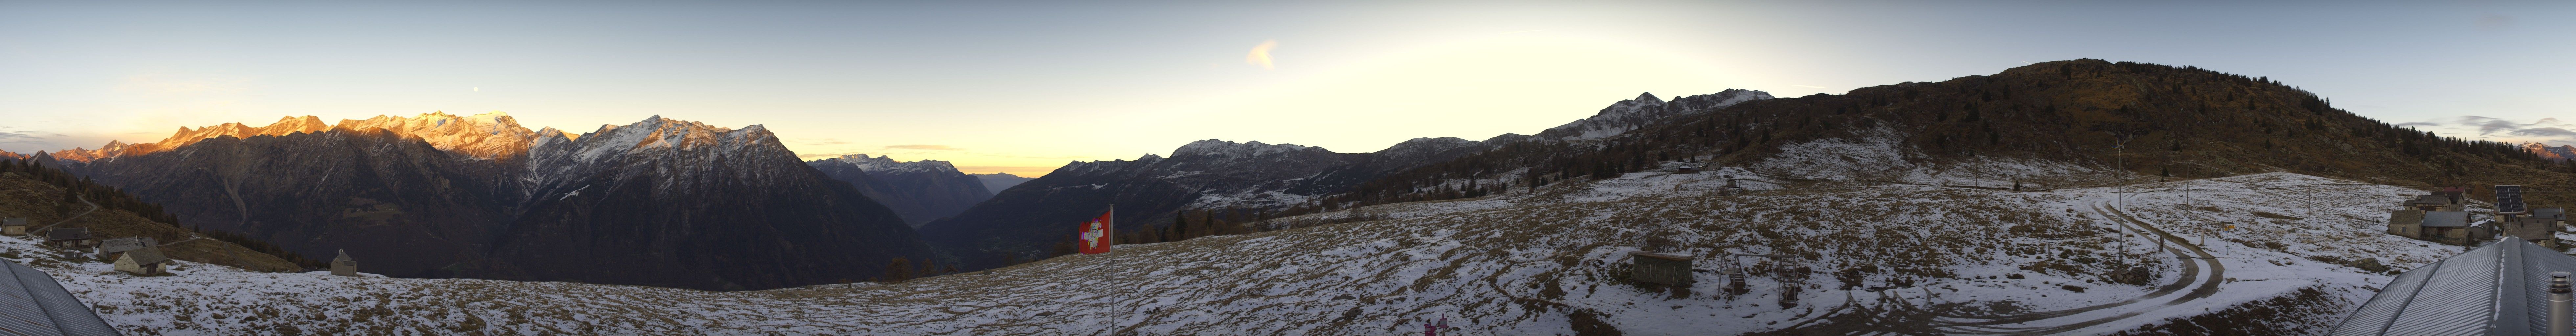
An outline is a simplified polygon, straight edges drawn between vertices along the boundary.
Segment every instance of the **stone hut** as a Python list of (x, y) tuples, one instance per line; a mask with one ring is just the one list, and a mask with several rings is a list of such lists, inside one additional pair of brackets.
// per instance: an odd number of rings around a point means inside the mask
[(2533, 209), (2531, 213), (2527, 217), (2538, 218), (2546, 218), (2551, 220), (2554, 224), (2550, 230), (2555, 231), (2563, 231), (2566, 227), (2567, 215), (2565, 209), (2561, 208), (2541, 208), (2539, 209)]
[(13, 235), (26, 235), (29, 226), (25, 218), (0, 218), (0, 234)]
[(119, 254), (115, 259), (114, 265), (116, 270), (135, 275), (152, 275), (165, 273), (163, 268), (171, 261), (156, 247), (145, 247), (131, 250)]
[(152, 237), (124, 237), (103, 240), (99, 245), (99, 251), (101, 258), (115, 259), (117, 254), (139, 249), (157, 246), (157, 242)]
[(50, 230), (46, 234), (45, 245), (57, 248), (70, 249), (83, 249), (96, 246), (98, 241), (87, 228), (59, 228)]
[(2557, 247), (2552, 233), (2555, 229), (2557, 221), (2551, 218), (2539, 217), (2521, 217), (2512, 219), (2503, 223), (2502, 234), (2517, 237), (2545, 247)]
[(1692, 269), (1692, 257), (1686, 254), (1639, 251), (1631, 251), (1632, 259), (1632, 279), (1637, 281), (1673, 285), (1688, 285), (1693, 282)]
[(346, 253), (344, 249), (338, 251), (338, 255), (330, 263), (330, 271), (332, 275), (345, 276), (357, 276), (357, 263), (350, 257)]
[(2387, 233), (2404, 237), (2422, 239), (2422, 226), (2426, 212), (2421, 210), (2393, 210), (2387, 224)]
[(2459, 211), (2427, 211), (2420, 226), (2419, 239), (2454, 245), (2466, 245), (2472, 236), (2470, 231), (2471, 227), (2467, 212)]

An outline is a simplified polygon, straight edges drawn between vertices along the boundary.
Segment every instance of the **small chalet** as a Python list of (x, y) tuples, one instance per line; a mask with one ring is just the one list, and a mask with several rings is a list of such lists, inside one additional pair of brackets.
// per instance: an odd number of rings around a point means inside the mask
[(156, 247), (144, 247), (123, 252), (116, 257), (114, 263), (115, 270), (135, 275), (152, 275), (164, 273), (164, 267), (171, 261)]
[(1632, 278), (1637, 281), (1672, 285), (1690, 285), (1693, 281), (1691, 256), (1686, 254), (1639, 251), (1631, 251), (1632, 259)]
[(338, 255), (330, 263), (330, 271), (332, 275), (345, 276), (357, 276), (357, 263), (347, 255), (344, 249), (338, 251)]
[(117, 254), (144, 248), (157, 246), (157, 242), (152, 237), (124, 237), (122, 238), (113, 238), (104, 240), (99, 244), (99, 251), (101, 258), (114, 259)]
[(13, 235), (26, 235), (28, 227), (26, 218), (0, 218), (0, 234)]
[(46, 240), (44, 244), (51, 247), (69, 249), (83, 249), (96, 246), (98, 241), (87, 228), (60, 228), (50, 230), (45, 234)]

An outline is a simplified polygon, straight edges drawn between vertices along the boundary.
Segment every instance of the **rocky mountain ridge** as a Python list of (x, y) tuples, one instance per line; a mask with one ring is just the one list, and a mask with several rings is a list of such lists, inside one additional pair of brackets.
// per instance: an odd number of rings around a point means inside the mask
[(433, 113), (414, 118), (388, 117), (347, 121), (324, 129), (316, 118), (287, 118), (263, 128), (229, 124), (183, 131), (162, 142), (74, 152), (81, 158), (60, 160), (64, 168), (154, 199), (187, 223), (252, 235), (306, 255), (327, 255), (341, 248), (369, 258), (374, 271), (402, 276), (553, 280), (711, 289), (758, 289), (856, 280), (875, 276), (892, 257), (928, 258), (927, 249), (893, 212), (849, 186), (803, 164), (766, 129), (757, 125), (736, 129), (655, 117), (627, 125), (604, 125), (589, 134), (573, 134), (550, 128), (530, 131), (498, 113), (464, 117)]
[(534, 134), (516, 123), (515, 119), (502, 112), (496, 111), (468, 116), (458, 116), (441, 112), (426, 113), (411, 117), (383, 115), (363, 120), (342, 120), (336, 124), (326, 124), (315, 116), (284, 117), (266, 126), (254, 127), (239, 123), (229, 123), (199, 128), (180, 127), (173, 135), (159, 142), (130, 144), (112, 141), (96, 150), (77, 148), (49, 153), (57, 159), (82, 162), (163, 151), (218, 137), (245, 138), (258, 135), (278, 136), (338, 129), (353, 130), (384, 130), (400, 136), (420, 139), (442, 150), (465, 153), (477, 158), (495, 159), (516, 155), (525, 151)]
[(1766, 92), (1740, 89), (1728, 89), (1717, 93), (1687, 98), (1687, 102), (1679, 100), (1669, 104), (1650, 93), (1643, 93), (1633, 99), (1621, 101), (1604, 108), (1593, 116), (1548, 129), (1535, 134), (1533, 138), (1560, 141), (1588, 140), (1610, 137), (1658, 122), (1679, 114), (1732, 105), (1748, 101), (1775, 98)]
[(2555, 162), (2567, 162), (2572, 158), (2576, 158), (2576, 145), (2565, 145), (2553, 147), (2538, 143), (2527, 142), (2521, 145), (2524, 150), (2530, 152), (2543, 158)]

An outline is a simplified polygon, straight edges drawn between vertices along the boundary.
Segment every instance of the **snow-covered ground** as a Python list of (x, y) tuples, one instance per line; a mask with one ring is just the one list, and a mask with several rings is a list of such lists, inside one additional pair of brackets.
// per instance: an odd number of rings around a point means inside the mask
[[(323, 273), (258, 273), (181, 261), (172, 276), (136, 277), (116, 273), (104, 262), (68, 260), (22, 237), (0, 237), (18, 261), (51, 273), (113, 324), (133, 335), (380, 334), (946, 334), (1085, 334), (1113, 328), (1124, 334), (1383, 334), (1416, 330), (1422, 322), (1446, 318), (1464, 334), (1570, 334), (1577, 328), (1611, 327), (1630, 335), (1731, 334), (1815, 326), (1847, 309), (1899, 302), (1993, 316), (2086, 309), (2078, 313), (1998, 325), (1993, 318), (1944, 318), (1951, 323), (1983, 323), (1936, 332), (2091, 323), (2074, 334), (2112, 333), (2279, 297), (2304, 289), (2325, 291), (2344, 310), (2364, 300), (2391, 275), (2321, 262), (2375, 258), (2401, 271), (2461, 250), (2380, 233), (2386, 210), (2414, 189), (2280, 173), (2113, 187), (2021, 191), (1866, 181), (1799, 182), (1723, 167), (1700, 175), (1646, 172), (1474, 199), (1382, 205), (1360, 210), (1390, 219), (1122, 247), (1115, 254), (1066, 256), (1007, 268), (886, 284), (866, 283), (745, 292), (725, 292), (553, 282), (329, 276)], [(1626, 281), (1628, 254), (1650, 237), (1666, 237), (1697, 258), (1697, 283), (1680, 292)], [(2205, 249), (2223, 269), (2211, 295), (2194, 295), (2215, 270), (2181, 271), (2196, 264), (2161, 253), (2145, 235), (2122, 236), (2114, 213), (2127, 215), (2188, 242), (2209, 236)], [(1782, 255), (1750, 259), (1749, 293), (1727, 296), (1728, 253)], [(2110, 284), (2107, 275), (2124, 259), (2157, 270), (2147, 285)], [(1722, 175), (1736, 175), (1747, 191), (1724, 194)], [(2339, 314), (2289, 324), (2331, 325)]]

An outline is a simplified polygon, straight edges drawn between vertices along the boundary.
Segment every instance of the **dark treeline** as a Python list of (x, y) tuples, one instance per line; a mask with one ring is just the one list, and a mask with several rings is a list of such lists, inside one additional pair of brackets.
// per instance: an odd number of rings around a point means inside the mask
[(327, 266), (327, 261), (310, 259), (263, 241), (238, 234), (216, 230), (199, 229), (180, 225), (175, 217), (164, 210), (162, 206), (144, 201), (117, 188), (96, 184), (93, 180), (47, 166), (34, 160), (16, 160), (0, 159), (0, 172), (9, 172), (27, 175), (31, 178), (62, 189), (61, 199), (56, 202), (55, 214), (65, 216), (89, 210), (82, 204), (83, 199), (95, 204), (102, 210), (123, 210), (154, 222), (199, 233), (209, 238), (227, 242), (266, 254), (276, 256), (306, 268), (317, 268)]

